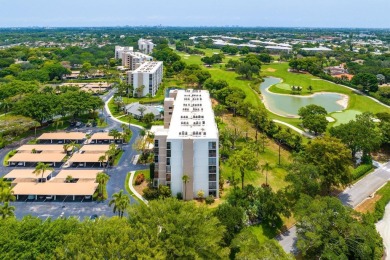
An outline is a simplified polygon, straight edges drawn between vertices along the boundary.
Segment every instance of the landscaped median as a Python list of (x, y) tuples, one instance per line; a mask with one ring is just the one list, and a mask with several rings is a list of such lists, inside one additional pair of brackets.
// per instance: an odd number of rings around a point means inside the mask
[(141, 174), (144, 174), (146, 171), (149, 172), (149, 170), (143, 170), (139, 171), (134, 171), (127, 173), (126, 179), (125, 182), (125, 187), (128, 193), (136, 200), (141, 203), (149, 204), (148, 203), (148, 201), (142, 197), (142, 195), (134, 188), (135, 176), (137, 176)]
[(3, 162), (3, 166), (8, 166), (8, 160), (18, 152), (16, 150), (12, 150), (8, 152), (4, 158)]

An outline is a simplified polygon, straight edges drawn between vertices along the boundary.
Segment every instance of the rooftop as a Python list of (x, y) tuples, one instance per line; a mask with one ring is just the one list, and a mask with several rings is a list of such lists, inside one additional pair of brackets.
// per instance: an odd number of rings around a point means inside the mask
[(58, 179), (65, 179), (69, 176), (71, 176), (76, 179), (96, 179), (97, 174), (103, 171), (99, 170), (61, 170), (55, 178)]
[[(4, 176), (3, 177), (3, 178), (8, 179), (38, 179), (42, 177), (42, 174), (37, 175), (34, 173), (35, 169), (15, 169), (13, 170)], [(52, 172), (53, 171), (45, 171), (43, 175), (43, 178), (47, 178)]]
[(64, 153), (47, 153), (43, 154), (35, 153), (37, 154), (29, 153), (17, 153), (9, 159), (8, 162), (47, 162), (45, 163), (54, 162), (60, 162), (65, 158), (66, 154)]
[(83, 153), (85, 154), (75, 153), (77, 154), (73, 154), (73, 155), (69, 160), (70, 163), (75, 163), (73, 162), (80, 163), (95, 163), (99, 162), (99, 158), (102, 156), (105, 156), (105, 153)]
[(38, 137), (38, 140), (81, 140), (85, 139), (86, 135), (85, 133), (79, 132), (57, 132), (55, 133), (45, 133)]
[(108, 151), (110, 149), (109, 146), (110, 145), (101, 144), (103, 145), (86, 145), (82, 146), (79, 150), (82, 152), (89, 153), (100, 153)]
[(157, 71), (163, 64), (163, 62), (161, 61), (149, 61), (145, 62), (139, 67), (131, 73), (153, 73)]
[[(53, 144), (55, 145), (47, 144), (49, 145), (39, 144), (34, 144), (30, 145), (23, 145), (15, 150), (25, 152), (27, 151), (30, 152), (35, 149), (37, 151), (41, 151), (43, 152), (48, 151), (53, 152), (51, 151), (56, 151), (63, 152), (64, 150), (63, 145), (59, 145)], [(71, 147), (69, 147), (68, 150), (71, 150)]]
[(112, 136), (110, 136), (108, 132), (97, 132), (99, 133), (95, 133), (91, 136), (90, 140), (112, 140), (115, 138)]
[(63, 183), (49, 182), (41, 183), (29, 182), (24, 183), (18, 183), (13, 189), (14, 195), (55, 195), (64, 196), (68, 195), (70, 196), (75, 195), (82, 196), (93, 195), (97, 188), (99, 184), (90, 182), (72, 183)]
[(185, 139), (192, 138), (218, 138), (218, 131), (213, 112), (209, 92), (206, 90), (196, 90), (189, 89), (185, 90), (177, 90), (177, 95), (174, 104), (174, 108), (168, 133), (168, 138), (175, 138), (173, 139), (181, 138)]

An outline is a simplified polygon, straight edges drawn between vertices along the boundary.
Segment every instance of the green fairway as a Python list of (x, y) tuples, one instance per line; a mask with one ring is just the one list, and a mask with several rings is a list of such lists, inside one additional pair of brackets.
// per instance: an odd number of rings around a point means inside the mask
[(332, 125), (334, 126), (338, 126), (338, 125), (347, 123), (350, 121), (355, 119), (356, 115), (362, 114), (360, 113), (362, 112), (355, 110), (347, 110), (341, 113), (335, 112), (337, 113), (332, 113), (331, 116), (337, 121)]

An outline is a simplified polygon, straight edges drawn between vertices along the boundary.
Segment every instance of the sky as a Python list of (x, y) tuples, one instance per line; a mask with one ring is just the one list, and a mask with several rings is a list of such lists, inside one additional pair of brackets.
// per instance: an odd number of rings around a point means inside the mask
[(29, 27), (33, 26), (54, 27), (113, 26), (153, 26), (157, 25), (168, 26), (239, 26), (262, 27), (328, 27), (345, 28), (349, 27), (356, 28), (390, 28), (390, 0), (270, 0), (137, 0), (5, 0), (0, 0), (0, 27)]

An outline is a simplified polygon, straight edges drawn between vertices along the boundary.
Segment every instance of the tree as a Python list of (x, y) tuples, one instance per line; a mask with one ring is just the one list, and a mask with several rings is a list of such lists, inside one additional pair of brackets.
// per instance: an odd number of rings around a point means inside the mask
[(307, 88), (307, 90), (310, 92), (308, 93), (312, 93), (313, 89), (313, 88), (310, 84)]
[[(225, 231), (225, 229), (211, 211), (205, 207), (197, 207), (194, 202), (185, 202), (172, 198), (167, 199), (156, 201), (150, 201), (149, 205), (140, 204), (130, 207), (129, 212), (129, 222), (130, 226), (142, 231), (142, 237), (137, 239), (143, 241), (148, 244), (148, 248), (144, 254), (144, 249), (140, 249), (137, 256), (143, 255), (147, 258), (174, 259), (226, 259), (228, 254), (228, 250), (220, 245)], [(154, 256), (149, 253), (155, 248), (159, 254)]]
[(99, 161), (101, 166), (102, 165), (104, 161), (105, 162), (107, 160), (107, 156), (105, 155), (100, 156), (98, 159), (98, 163)]
[(314, 132), (315, 135), (321, 134), (325, 132), (327, 128), (328, 122), (328, 121), (324, 115), (320, 115), (319, 114), (315, 115), (310, 115), (303, 118), (302, 123), (303, 127), (307, 128), (309, 131)]
[(145, 106), (141, 106), (137, 109), (138, 111), (139, 113), (140, 111), (140, 117), (143, 118), (144, 116), (144, 112), (146, 111), (146, 107)]
[(363, 161), (370, 163), (371, 159), (370, 153), (378, 149), (382, 141), (380, 131), (376, 128), (376, 124), (372, 121), (373, 115), (369, 113), (364, 113), (360, 115), (357, 115), (355, 120), (353, 120), (346, 124), (342, 124), (338, 126), (334, 127), (330, 129), (330, 134), (335, 137), (339, 138), (351, 151), (352, 158), (355, 158), (356, 153), (359, 151), (363, 151)]
[(249, 149), (245, 146), (242, 150), (238, 151), (235, 152), (229, 159), (229, 163), (233, 169), (235, 169), (239, 171), (241, 175), (241, 179), (242, 189), (244, 188), (244, 180), (246, 171), (250, 170), (254, 170), (257, 166), (258, 161), (253, 151)]
[[(43, 162), (38, 162), (38, 164), (36, 166), (34, 171), (32, 172), (37, 176), (39, 176), (41, 173), (41, 180), (43, 180), (44, 173), (47, 171), (53, 171), (53, 167), (52, 169), (49, 164), (41, 163)], [(39, 179), (37, 179), (37, 182), (39, 182)]]
[(354, 84), (356, 86), (360, 85), (363, 87), (363, 91), (368, 92), (374, 92), (378, 91), (378, 81), (377, 77), (373, 74), (369, 73), (358, 73), (352, 78), (351, 83)]
[(150, 127), (154, 120), (154, 114), (152, 113), (148, 113), (146, 114), (145, 114), (143, 118), (143, 122), (149, 127)]
[(184, 200), (187, 200), (186, 192), (187, 188), (187, 184), (190, 180), (190, 177), (189, 176), (185, 174), (185, 175), (182, 176), (183, 186), (184, 184)]
[(114, 144), (115, 142), (115, 141), (120, 139), (122, 137), (122, 133), (120, 132), (116, 129), (112, 129), (110, 130), (108, 135), (113, 137), (114, 139)]
[(99, 188), (99, 197), (103, 198), (104, 197), (104, 193), (103, 195), (105, 185), (106, 185), (110, 178), (106, 173), (102, 172), (99, 172), (96, 177), (96, 181), (97, 181), (99, 185), (98, 190)]
[(339, 139), (332, 137), (326, 135), (326, 136), (312, 140), (306, 147), (305, 152), (304, 161), (305, 163), (314, 165), (317, 167), (323, 189), (329, 194), (331, 193), (331, 187), (349, 184), (351, 180), (349, 167), (351, 163), (351, 152)]
[(113, 210), (114, 213), (118, 212), (118, 216), (121, 218), (122, 218), (125, 211), (128, 207), (130, 203), (130, 201), (129, 197), (125, 194), (124, 193), (121, 189), (119, 193), (114, 193), (112, 196), (112, 198), (109, 203), (110, 208), (113, 204), (114, 205)]
[(264, 162), (266, 163), (261, 166), (262, 172), (264, 172), (265, 170), (266, 181), (265, 185), (268, 186), (268, 171), (272, 169), (269, 163), (270, 162)]
[(10, 206), (8, 201), (7, 200), (0, 208), (0, 217), (1, 219), (5, 219), (10, 217), (14, 217), (15, 215), (14, 210), (15, 212), (15, 208), (14, 206)]
[(383, 248), (380, 236), (376, 231), (374, 225), (365, 221), (364, 217), (350, 208), (342, 205), (338, 199), (333, 197), (318, 197), (315, 199), (305, 196), (297, 203), (295, 211), (295, 216), (297, 220), (297, 234), (298, 238), (297, 245), (304, 259), (380, 259), (382, 256)]
[(230, 244), (232, 240), (235, 236), (237, 234), (245, 227), (244, 220), (244, 210), (240, 207), (235, 207), (227, 203), (223, 203), (218, 206), (214, 212), (214, 214), (225, 227), (226, 231), (224, 235), (224, 242), (226, 246), (230, 245)]
[(244, 260), (250, 259), (265, 260), (271, 259), (286, 260), (290, 260), (295, 259), (291, 256), (286, 254), (282, 247), (273, 239), (268, 240), (264, 242), (260, 243), (258, 238), (249, 229), (245, 229), (237, 235), (233, 240), (231, 244), (231, 259)]
[(322, 107), (314, 104), (311, 104), (304, 107), (301, 107), (298, 112), (298, 114), (301, 118), (302, 119), (311, 115), (326, 115), (328, 114), (326, 110)]

